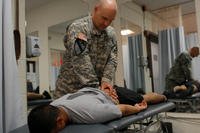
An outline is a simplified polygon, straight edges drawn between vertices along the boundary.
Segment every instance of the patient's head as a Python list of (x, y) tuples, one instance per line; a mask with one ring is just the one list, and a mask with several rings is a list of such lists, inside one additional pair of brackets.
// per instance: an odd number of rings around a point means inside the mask
[(197, 57), (199, 54), (199, 47), (192, 47), (189, 51), (191, 57)]
[(56, 133), (63, 129), (66, 125), (68, 121), (67, 113), (61, 108), (56, 107), (51, 105), (41, 105), (31, 110), (30, 114), (28, 116), (28, 125), (30, 132), (31, 133)]

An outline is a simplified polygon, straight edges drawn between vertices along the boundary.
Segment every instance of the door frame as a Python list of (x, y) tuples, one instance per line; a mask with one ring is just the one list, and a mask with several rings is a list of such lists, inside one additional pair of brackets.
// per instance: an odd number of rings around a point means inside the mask
[(151, 41), (152, 42), (156, 44), (158, 44), (158, 36), (157, 34), (147, 30), (145, 30), (144, 33), (144, 35), (146, 39), (147, 54), (148, 67), (147, 65), (148, 69), (149, 67), (150, 73), (150, 77), (153, 79), (151, 80), (152, 86), (152, 92), (153, 92), (155, 91), (153, 78), (154, 78), (153, 75), (153, 69), (152, 58), (152, 54), (151, 50), (152, 46), (151, 43), (152, 45)]

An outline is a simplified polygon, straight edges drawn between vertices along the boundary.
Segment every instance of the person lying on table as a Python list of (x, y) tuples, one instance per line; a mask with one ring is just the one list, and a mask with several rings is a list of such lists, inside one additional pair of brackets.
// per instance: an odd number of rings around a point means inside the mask
[(56, 133), (60, 131), (68, 125), (70, 124), (77, 123), (89, 124), (96, 123), (101, 123), (125, 116), (140, 112), (141, 111), (147, 108), (147, 103), (145, 99), (141, 99), (140, 103), (137, 103), (133, 105), (125, 104), (116, 104), (116, 102), (108, 95), (103, 91), (98, 88), (94, 88), (88, 87), (79, 90), (77, 92), (65, 95), (57, 99), (48, 105), (44, 105), (40, 106), (37, 107), (32, 110), (31, 111), (28, 116), (28, 125), (30, 132), (31, 133)]

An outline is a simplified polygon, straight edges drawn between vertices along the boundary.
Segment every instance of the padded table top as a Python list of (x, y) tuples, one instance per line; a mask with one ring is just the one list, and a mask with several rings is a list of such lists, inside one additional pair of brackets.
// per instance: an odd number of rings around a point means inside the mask
[(29, 133), (28, 125), (24, 125), (24, 126), (18, 128), (10, 132), (11, 133)]
[(110, 133), (114, 130), (112, 128), (107, 126), (103, 124), (81, 124), (77, 125), (73, 124), (75, 125), (70, 125), (65, 128), (65, 129), (60, 132), (61, 133)]
[[(137, 114), (132, 115), (124, 117), (102, 124), (77, 124), (67, 126), (66, 128), (61, 131), (61, 133), (111, 133), (115, 131), (121, 130), (133, 123), (144, 119), (150, 116), (152, 116), (159, 113), (168, 111), (174, 108), (175, 106), (175, 104), (171, 102), (163, 102), (165, 103), (161, 103), (153, 105), (149, 105), (147, 109)], [(10, 133), (29, 133), (27, 124), (21, 127), (16, 129)]]
[[(70, 125), (65, 128), (65, 129), (60, 132), (61, 133), (111, 133), (113, 131), (112, 128), (102, 124), (89, 124), (87, 125), (82, 124), (78, 125)], [(29, 130), (27, 125), (25, 125), (23, 126), (18, 128), (10, 132), (11, 133), (29, 133)]]
[(137, 114), (128, 116), (112, 121), (106, 124), (109, 126), (115, 129), (115, 130), (119, 130), (123, 129), (128, 126), (132, 124), (137, 121), (139, 121), (154, 115), (159, 113), (168, 111), (174, 108), (175, 108), (175, 104), (171, 102), (165, 102), (161, 103), (152, 105), (148, 105), (148, 108), (146, 110), (142, 111)]

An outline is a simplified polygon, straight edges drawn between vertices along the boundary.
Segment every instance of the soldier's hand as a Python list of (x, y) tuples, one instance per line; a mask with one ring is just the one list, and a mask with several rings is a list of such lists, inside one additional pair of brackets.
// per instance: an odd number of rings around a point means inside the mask
[(101, 85), (101, 90), (109, 89), (107, 90), (111, 91), (113, 89), (112, 85), (106, 82), (102, 82)]
[(116, 101), (114, 102), (118, 104), (119, 103), (118, 98), (118, 96), (115, 90), (116, 89), (113, 89), (112, 85), (108, 84), (110, 83), (104, 82), (101, 84), (101, 88), (100, 86), (101, 90), (102, 90), (114, 100), (112, 101)]

